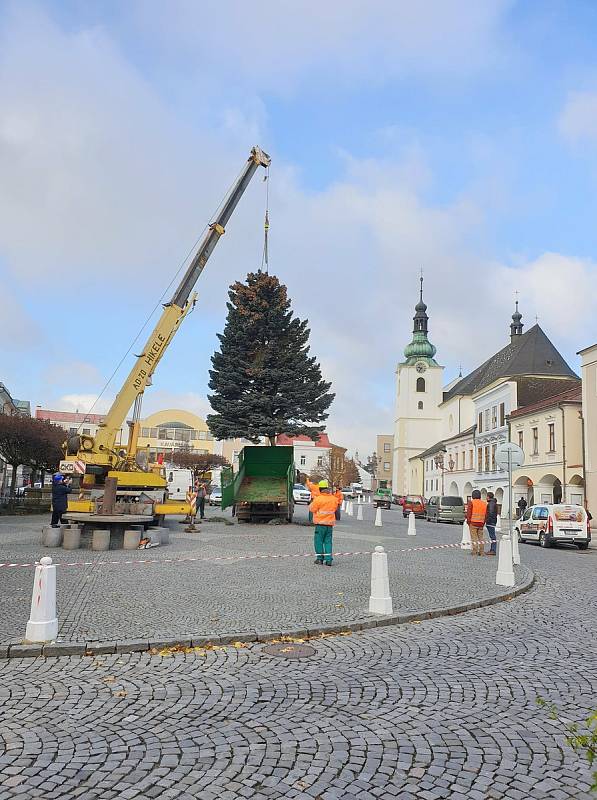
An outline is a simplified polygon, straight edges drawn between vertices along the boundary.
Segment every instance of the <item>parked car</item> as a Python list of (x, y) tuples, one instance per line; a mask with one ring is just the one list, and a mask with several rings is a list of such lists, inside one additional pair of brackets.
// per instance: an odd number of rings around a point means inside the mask
[(294, 484), (293, 489), (293, 498), (295, 503), (310, 503), (311, 499), (311, 494), (309, 490), (302, 484)]
[(521, 518), (515, 521), (515, 532), (518, 536), (520, 542), (537, 542), (544, 548), (550, 547), (559, 543), (576, 544), (580, 550), (586, 550), (591, 540), (590, 524), (586, 511), (582, 506), (569, 504), (539, 504), (528, 507)]
[(463, 498), (456, 496), (432, 496), (426, 504), (426, 517), (427, 521), (438, 522), (452, 522), (461, 524), (464, 522), (466, 515)]
[(346, 487), (341, 489), (342, 494), (345, 499), (354, 499), (356, 496), (356, 494), (352, 487)]
[(220, 506), (222, 501), (222, 490), (218, 487), (213, 487), (209, 496), (208, 504), (211, 506)]
[(402, 506), (403, 510), (403, 517), (407, 517), (412, 510), (416, 517), (426, 517), (426, 506), (425, 499), (419, 495), (407, 495)]

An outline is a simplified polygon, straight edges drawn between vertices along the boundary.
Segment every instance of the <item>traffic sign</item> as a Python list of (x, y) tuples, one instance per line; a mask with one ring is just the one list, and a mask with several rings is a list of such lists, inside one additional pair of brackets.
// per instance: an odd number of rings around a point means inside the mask
[(517, 445), (510, 442), (506, 442), (497, 447), (495, 456), (497, 464), (503, 469), (515, 468), (523, 466), (525, 461), (525, 456), (523, 450)]

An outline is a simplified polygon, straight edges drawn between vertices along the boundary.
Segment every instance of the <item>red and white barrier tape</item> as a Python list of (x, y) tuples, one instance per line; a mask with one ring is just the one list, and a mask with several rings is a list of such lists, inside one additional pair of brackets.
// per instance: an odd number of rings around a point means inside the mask
[[(200, 557), (145, 559), (103, 561), (67, 562), (55, 561), (54, 565), (58, 567), (119, 565), (151, 564), (174, 563), (201, 562), (235, 561), (263, 559), (308, 558), (313, 557), (314, 552), (307, 553), (283, 554), (264, 554)], [(402, 553), (453, 548), (460, 548), (460, 543), (415, 547), (385, 551), (389, 553)], [(331, 555), (335, 557), (345, 557), (350, 556), (371, 555), (371, 550), (364, 551), (344, 552), (336, 552)], [(0, 563), (0, 568), (26, 568), (35, 567), (37, 563)]]

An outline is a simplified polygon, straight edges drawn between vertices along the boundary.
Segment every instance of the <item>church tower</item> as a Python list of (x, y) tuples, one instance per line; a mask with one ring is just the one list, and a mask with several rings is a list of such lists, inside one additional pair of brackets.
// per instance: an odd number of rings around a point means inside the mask
[(404, 351), (405, 360), (397, 365), (393, 466), (393, 492), (397, 494), (422, 493), (422, 484), (412, 485), (410, 458), (430, 447), (440, 439), (442, 418), (439, 407), (443, 398), (443, 368), (435, 360), (436, 348), (429, 340), (427, 307), (423, 299), (423, 278), (421, 277), (420, 297), (415, 309), (413, 338)]

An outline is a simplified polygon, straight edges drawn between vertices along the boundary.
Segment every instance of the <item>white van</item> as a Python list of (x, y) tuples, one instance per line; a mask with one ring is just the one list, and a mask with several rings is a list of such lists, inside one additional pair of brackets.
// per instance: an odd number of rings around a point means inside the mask
[(166, 476), (168, 483), (168, 495), (170, 499), (177, 500), (185, 500), (187, 491), (194, 482), (194, 478), (192, 470), (183, 468), (170, 467), (166, 467)]
[(591, 540), (590, 526), (586, 511), (582, 506), (569, 504), (541, 504), (531, 506), (526, 509), (521, 519), (517, 520), (515, 530), (518, 535), (520, 543), (537, 541), (543, 547), (549, 547), (558, 543), (576, 544), (580, 550), (586, 550)]

